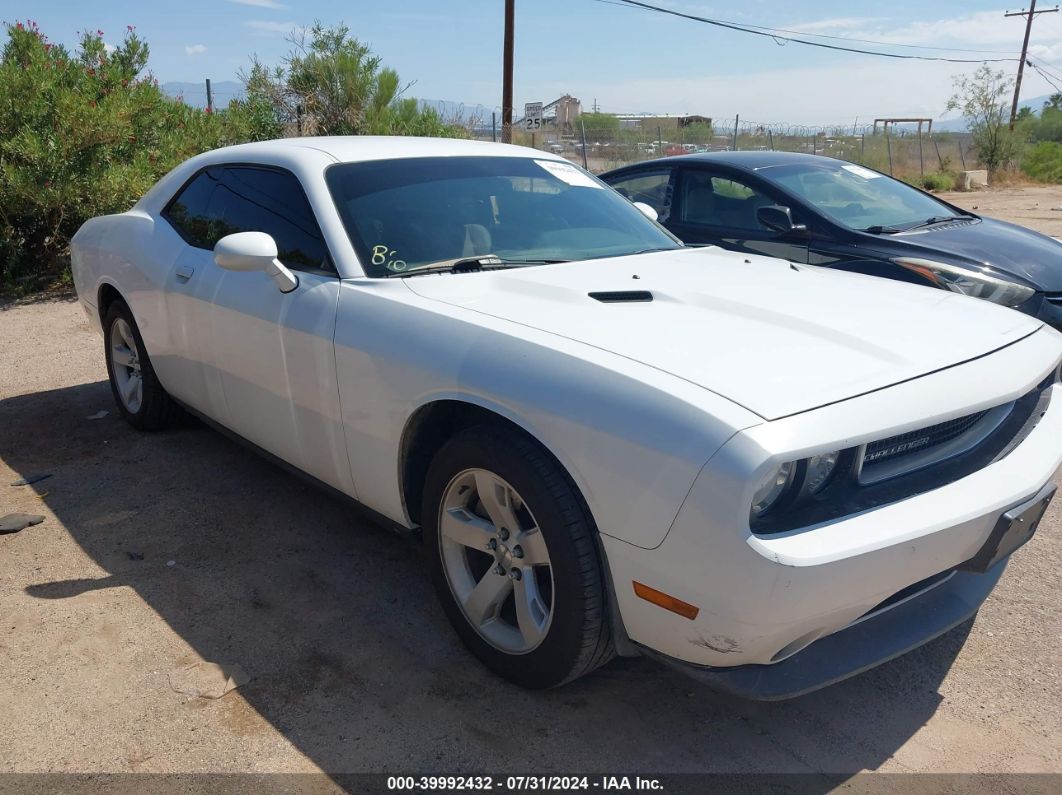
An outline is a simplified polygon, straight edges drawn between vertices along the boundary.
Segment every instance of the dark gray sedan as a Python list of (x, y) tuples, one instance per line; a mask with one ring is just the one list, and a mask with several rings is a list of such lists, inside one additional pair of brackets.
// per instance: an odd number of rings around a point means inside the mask
[(687, 244), (707, 244), (948, 289), (1012, 307), (1062, 329), (1062, 242), (1020, 226), (978, 216), (872, 169), (832, 158), (802, 154), (758, 151), (709, 153), (656, 159), (602, 174), (602, 179), (632, 200), (652, 206), (660, 222)]

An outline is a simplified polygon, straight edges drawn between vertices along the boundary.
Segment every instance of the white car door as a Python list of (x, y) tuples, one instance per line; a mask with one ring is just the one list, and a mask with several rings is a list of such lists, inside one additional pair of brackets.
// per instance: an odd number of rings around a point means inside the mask
[[(191, 352), (184, 361), (197, 363), (198, 371), (187, 374), (204, 397), (199, 410), (257, 446), (343, 492), (354, 495), (342, 428), (333, 343), (340, 284), (318, 225), (298, 178), (285, 170), (264, 166), (235, 165), (210, 168), (201, 173), (209, 183), (175, 217), (174, 208), (182, 205), (182, 192), (167, 211), (170, 222), (178, 225), (189, 246), (176, 263), (171, 288), (180, 298), (181, 313), (173, 322), (181, 327), (184, 347)], [(280, 260), (296, 274), (300, 283), (294, 291), (283, 294), (265, 273), (225, 271), (214, 263), (212, 247), (224, 235), (245, 231), (260, 231), (271, 235), (277, 243)], [(195, 178), (185, 191), (200, 191)]]
[(225, 412), (224, 397), (217, 371), (206, 366), (206, 358), (210, 352), (209, 329), (211, 301), (223, 272), (213, 266), (213, 236), (206, 220), (211, 199), (223, 173), (221, 166), (202, 170), (192, 178), (162, 212), (164, 218), (184, 242), (167, 275), (164, 287), (167, 329), (165, 350), (153, 349), (152, 357), (155, 367), (169, 394), (207, 416), (220, 422)]

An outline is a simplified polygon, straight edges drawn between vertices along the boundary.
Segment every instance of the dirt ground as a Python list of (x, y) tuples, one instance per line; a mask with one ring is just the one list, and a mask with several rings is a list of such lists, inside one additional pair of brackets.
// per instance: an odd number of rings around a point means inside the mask
[[(998, 588), (973, 621), (915, 652), (855, 679), (788, 703), (760, 704), (727, 699), (645, 660), (619, 660), (564, 689), (542, 693), (520, 691), (486, 672), (458, 644), (423, 577), (417, 543), (390, 533), (200, 424), (161, 434), (139, 434), (120, 420), (105, 380), (101, 343), (76, 303), (68, 298), (0, 306), (0, 512), (40, 513), (45, 521), (0, 541), (0, 772), (309, 772), (322, 788), (338, 787), (336, 774), (363, 772), (784, 772), (851, 775), (863, 771), (963, 773), (1062, 772), (1062, 588), (1062, 500), (1056, 500), (1035, 539), (1015, 556)], [(956, 202), (1062, 233), (1061, 192), (1029, 189), (955, 196)], [(202, 661), (240, 667), (249, 681), (220, 698), (196, 697), (189, 681)], [(1000, 781), (967, 779), (956, 790), (1001, 791)], [(7, 484), (33, 473), (51, 473), (48, 479), (19, 488)], [(907, 779), (896, 779), (889, 788), (905, 792)], [(823, 775), (822, 792), (837, 783)]]
[(1026, 186), (968, 192), (944, 192), (937, 194), (946, 201), (976, 213), (1024, 225), (1049, 235), (1062, 237), (1062, 187), (1054, 185), (1030, 185)]

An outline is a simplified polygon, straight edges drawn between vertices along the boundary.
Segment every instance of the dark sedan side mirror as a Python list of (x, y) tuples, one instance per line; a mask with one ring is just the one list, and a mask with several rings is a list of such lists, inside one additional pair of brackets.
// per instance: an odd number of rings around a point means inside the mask
[(795, 224), (792, 219), (791, 211), (789, 207), (777, 205), (758, 207), (757, 214), (757, 220), (765, 227), (771, 230), (782, 234), (805, 233), (808, 228), (803, 224)]

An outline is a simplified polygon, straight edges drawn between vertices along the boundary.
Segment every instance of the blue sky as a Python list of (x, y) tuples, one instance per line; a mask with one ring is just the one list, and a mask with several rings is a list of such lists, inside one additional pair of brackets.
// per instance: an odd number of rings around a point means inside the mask
[[(572, 94), (589, 107), (595, 99), (604, 111), (698, 113), (721, 118), (739, 113), (748, 120), (808, 124), (849, 122), (887, 115), (942, 116), (953, 76), (976, 66), (900, 61), (827, 51), (750, 36), (596, 0), (517, 0), (516, 103)], [(295, 26), (344, 21), (411, 85), (409, 95), (493, 107), (500, 104), (502, 0), (385, 0), (183, 0), (165, 3), (148, 0), (0, 0), (0, 20), (35, 19), (52, 41), (73, 42), (79, 29), (103, 29), (106, 41), (116, 41), (131, 23), (151, 46), (150, 68), (160, 81), (234, 80), (254, 52), (267, 63), (278, 63), (290, 46), (284, 39)], [(1018, 51), (1023, 30), (1021, 19), (1003, 19), (1004, 4), (974, 0), (855, 2), (851, 0), (708, 2), (653, 0), (655, 4), (721, 19), (834, 35), (884, 40), (894, 44)], [(1062, 71), (1062, 13), (1039, 16), (1034, 29), (1032, 55)], [(1023, 98), (1052, 93), (1054, 89), (1038, 75), (1027, 71)]]

